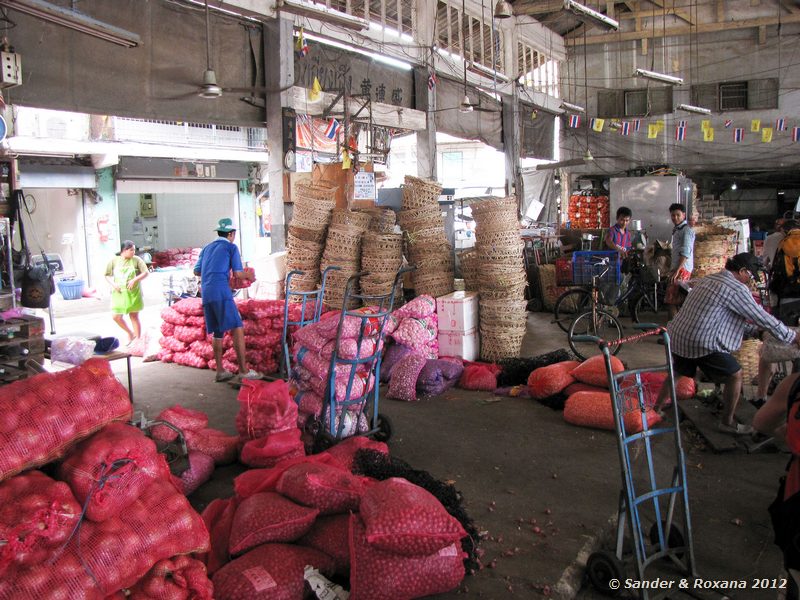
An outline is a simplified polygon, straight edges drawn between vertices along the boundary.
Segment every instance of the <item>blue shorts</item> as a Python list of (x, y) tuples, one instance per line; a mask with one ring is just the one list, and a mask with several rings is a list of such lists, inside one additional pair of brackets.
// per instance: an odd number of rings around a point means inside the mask
[(741, 370), (741, 366), (732, 355), (727, 353), (716, 352), (705, 356), (691, 359), (672, 354), (673, 368), (676, 374), (692, 378), (694, 377), (698, 368), (715, 383), (721, 383), (732, 375)]
[(213, 334), (213, 338), (222, 338), (225, 332), (243, 326), (243, 322), (233, 299), (203, 302), (203, 308), (207, 332)]

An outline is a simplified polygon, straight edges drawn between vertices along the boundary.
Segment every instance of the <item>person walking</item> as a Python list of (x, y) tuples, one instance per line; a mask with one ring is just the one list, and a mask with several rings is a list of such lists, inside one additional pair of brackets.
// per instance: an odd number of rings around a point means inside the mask
[[(139, 313), (144, 306), (142, 290), (139, 284), (149, 273), (147, 266), (141, 258), (135, 255), (136, 248), (134, 242), (129, 240), (124, 240), (121, 244), (120, 252), (108, 263), (105, 273), (105, 277), (112, 289), (111, 300), (112, 319), (128, 336), (128, 346), (141, 337), (141, 326), (139, 318)], [(130, 327), (124, 319), (125, 315), (129, 315)]]
[(671, 220), (674, 226), (672, 234), (672, 249), (671, 268), (669, 276), (669, 285), (665, 294), (665, 303), (668, 307), (669, 319), (674, 318), (684, 300), (684, 295), (679, 284), (690, 279), (693, 268), (693, 255), (695, 236), (695, 230), (688, 225), (684, 204), (674, 203), (669, 208)]
[(218, 227), (214, 230), (218, 233), (218, 238), (204, 247), (193, 270), (194, 274), (200, 277), (202, 301), (207, 332), (213, 335), (212, 344), (216, 366), (216, 382), (231, 381), (235, 376), (223, 368), (223, 339), (225, 331), (230, 331), (237, 360), (239, 373), (234, 383), (241, 383), (242, 379), (260, 379), (260, 374), (253, 370), (248, 370), (246, 361), (243, 323), (233, 298), (229, 282), (231, 271), (236, 279), (249, 280), (248, 274), (244, 271), (239, 250), (234, 241), (237, 231), (230, 218), (219, 219)]
[[(673, 370), (678, 375), (693, 378), (698, 367), (714, 382), (724, 384), (723, 394), (724, 406), (718, 427), (720, 431), (733, 434), (749, 434), (754, 428), (735, 421), (735, 413), (741, 393), (742, 369), (731, 353), (739, 349), (745, 334), (754, 335), (765, 329), (782, 342), (800, 344), (800, 336), (769, 314), (755, 302), (748, 285), (753, 278), (758, 276), (760, 265), (756, 256), (750, 253), (741, 253), (727, 260), (724, 270), (703, 278), (692, 288), (682, 308), (668, 326), (671, 343)], [(655, 409), (660, 412), (669, 394), (670, 386), (663, 385)]]

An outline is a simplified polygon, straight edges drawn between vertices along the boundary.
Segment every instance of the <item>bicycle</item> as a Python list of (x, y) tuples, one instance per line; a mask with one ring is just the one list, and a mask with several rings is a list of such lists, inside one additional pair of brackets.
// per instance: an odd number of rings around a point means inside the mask
[[(627, 308), (634, 322), (659, 322), (663, 319), (657, 314), (661, 312), (666, 316), (664, 301), (666, 286), (660, 282), (658, 275), (653, 273), (640, 259), (638, 254), (633, 253), (629, 265), (631, 275), (628, 287), (611, 302), (607, 297), (607, 290), (600, 289), (597, 298), (602, 305), (617, 308)], [(568, 290), (559, 296), (554, 306), (554, 321), (563, 331), (567, 332), (576, 315), (587, 311), (592, 303), (594, 282), (587, 287), (579, 287)]]
[[(587, 337), (604, 339), (609, 343), (608, 348), (611, 354), (616, 356), (622, 345), (613, 343), (623, 337), (622, 326), (617, 318), (607, 311), (600, 309), (600, 282), (607, 274), (611, 268), (610, 259), (607, 255), (591, 265), (592, 271), (592, 281), (590, 295), (590, 305), (589, 309), (575, 317), (572, 321), (567, 332), (569, 345), (571, 349), (580, 360), (585, 360), (591, 356), (600, 352), (596, 343), (586, 341)], [(595, 352), (589, 352), (593, 348)], [(601, 272), (598, 268), (602, 268)]]

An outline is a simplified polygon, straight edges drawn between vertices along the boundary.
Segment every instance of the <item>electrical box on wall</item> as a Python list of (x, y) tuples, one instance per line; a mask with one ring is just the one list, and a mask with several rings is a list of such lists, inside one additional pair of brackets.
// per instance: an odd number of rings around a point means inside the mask
[(12, 52), (0, 52), (0, 88), (8, 88), (17, 86), (22, 84), (22, 74), (21, 59), (20, 55)]
[(140, 208), (139, 212), (142, 218), (153, 218), (157, 216), (156, 199), (154, 194), (140, 194)]

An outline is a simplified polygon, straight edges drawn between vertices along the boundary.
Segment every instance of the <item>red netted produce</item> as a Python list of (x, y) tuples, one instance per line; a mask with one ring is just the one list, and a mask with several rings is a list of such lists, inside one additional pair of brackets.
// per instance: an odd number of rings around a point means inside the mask
[(187, 448), (192, 451), (199, 451), (213, 458), (216, 465), (224, 465), (229, 464), (235, 461), (237, 457), (239, 438), (235, 436), (228, 435), (221, 431), (211, 428), (207, 428), (196, 432), (188, 431), (184, 432)]
[(1, 387), (0, 395), (0, 481), (23, 470), (45, 464), (59, 458), (76, 443), (111, 422), (126, 420), (131, 416), (132, 408), (127, 391), (115, 378), (107, 360), (89, 359), (81, 366), (57, 373), (44, 373)]
[(121, 423), (112, 423), (73, 449), (58, 469), (59, 478), (68, 483), (79, 503), (84, 506), (86, 517), (94, 521), (103, 521), (118, 514), (139, 497), (142, 491), (156, 478), (163, 479), (167, 476), (168, 468), (162, 455), (158, 454), (155, 443), (135, 427)]
[(363, 436), (353, 436), (342, 441), (329, 448), (326, 452), (340, 462), (343, 467), (349, 471), (352, 471), (355, 454), (361, 449), (365, 449), (379, 452), (388, 456), (389, 452), (388, 446), (385, 442), (375, 441)]
[(186, 496), (190, 495), (210, 479), (214, 471), (215, 463), (213, 458), (201, 452), (195, 451), (189, 451), (188, 455), (189, 467), (179, 477), (180, 484), (179, 488)]
[[(614, 417), (611, 396), (608, 392), (603, 393), (593, 392), (577, 392), (568, 398), (564, 407), (564, 421), (576, 425), (611, 430), (615, 430)], [(637, 404), (625, 410), (623, 418), (627, 434), (636, 433), (642, 430), (642, 413)], [(657, 413), (649, 408), (644, 414), (649, 428), (661, 420)]]
[(173, 559), (160, 560), (130, 591), (130, 600), (214, 600), (213, 585), (209, 579), (205, 565), (201, 562), (187, 556), (178, 556)]
[[(199, 431), (208, 427), (208, 416), (201, 411), (186, 408), (179, 405), (175, 405), (162, 411), (156, 418), (157, 421), (165, 421), (175, 426), (182, 431)], [(176, 431), (163, 425), (157, 425), (152, 428), (151, 434), (154, 439), (167, 442), (175, 440), (179, 435)]]
[(350, 517), (348, 513), (317, 518), (309, 532), (297, 541), (299, 545), (311, 547), (329, 556), (334, 560), (337, 574), (348, 575), (350, 566), (349, 539)]
[[(572, 370), (571, 375), (577, 380), (583, 383), (600, 387), (608, 388), (609, 386), (604, 355), (597, 355), (588, 359)], [(621, 360), (611, 355), (611, 364), (613, 373), (618, 373), (624, 370), (624, 366)]]
[(230, 533), (234, 517), (240, 501), (235, 496), (227, 499), (216, 499), (211, 502), (202, 513), (202, 519), (209, 532), (210, 538), (210, 545), (209, 552), (199, 557), (206, 565), (210, 576), (229, 561), (230, 557), (229, 548)]
[(291, 542), (303, 536), (310, 529), (319, 513), (317, 509), (302, 506), (274, 492), (263, 492), (242, 500), (236, 511), (232, 524), (229, 543), (229, 551), (231, 555), (240, 555), (261, 544), (269, 542)]
[(295, 426), (293, 429), (271, 433), (259, 439), (249, 440), (244, 444), (240, 456), (240, 462), (252, 467), (273, 467), (280, 462), (305, 455), (305, 447), (301, 439), (301, 431)]
[(365, 487), (363, 479), (338, 468), (319, 463), (311, 463), (305, 462), (290, 467), (284, 472), (277, 485), (277, 491), (301, 504), (319, 509), (322, 515), (343, 513), (352, 510), (357, 510)]
[(244, 439), (255, 439), (263, 437), (271, 433), (294, 428), (297, 420), (297, 405), (290, 395), (289, 388), (285, 381), (281, 380), (270, 382), (259, 380), (244, 380), (238, 394), (239, 410), (236, 417), (236, 426), (240, 436)]

